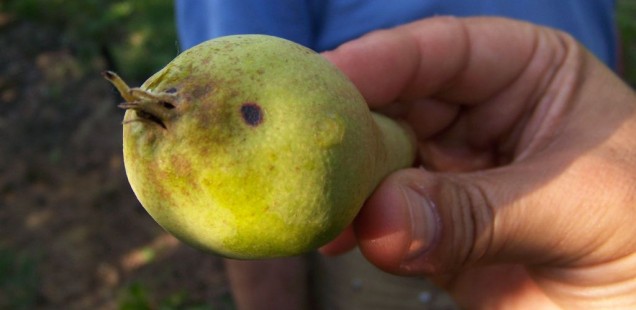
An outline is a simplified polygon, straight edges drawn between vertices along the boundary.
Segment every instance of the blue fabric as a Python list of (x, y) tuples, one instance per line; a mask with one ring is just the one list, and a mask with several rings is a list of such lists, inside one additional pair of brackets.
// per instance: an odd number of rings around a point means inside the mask
[(253, 33), (268, 34), (286, 38), (318, 51), (328, 50), (375, 29), (391, 27), (428, 16), (441, 15), (468, 16), (491, 15), (511, 17), (553, 27), (569, 32), (612, 68), (616, 67), (618, 46), (615, 25), (615, 0), (399, 0), (395, 1), (377, 0), (176, 0), (177, 21), (181, 45), (185, 49), (209, 39), (224, 35)]

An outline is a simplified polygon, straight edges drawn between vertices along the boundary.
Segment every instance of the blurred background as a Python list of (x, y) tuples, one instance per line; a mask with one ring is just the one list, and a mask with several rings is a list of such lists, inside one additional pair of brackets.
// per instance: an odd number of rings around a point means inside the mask
[(160, 229), (137, 202), (126, 180), (121, 151), (121, 123), (123, 111), (115, 107), (121, 99), (99, 73), (106, 68), (118, 71), (132, 86), (137, 86), (179, 53), (173, 13), (173, 2), (169, 0), (114, 1), (104, 0), (30, 0), (0, 1), (0, 309), (233, 309), (220, 259), (183, 246)]
[[(65, 1), (61, 0), (0, 0), (0, 309), (234, 309), (220, 259), (184, 246), (161, 230), (138, 204), (126, 180), (121, 152), (121, 120), (124, 112), (115, 107), (120, 98), (99, 73), (106, 68), (117, 71), (132, 85), (138, 85), (179, 53), (171, 0), (110, 1), (106, 0)], [(618, 19), (623, 42), (624, 69), (622, 75), (632, 86), (636, 86), (636, 0), (619, 0)]]

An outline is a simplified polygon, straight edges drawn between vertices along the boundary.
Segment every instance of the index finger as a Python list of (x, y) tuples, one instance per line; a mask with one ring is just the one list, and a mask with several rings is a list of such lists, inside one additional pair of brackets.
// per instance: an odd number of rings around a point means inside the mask
[(531, 60), (537, 41), (537, 32), (542, 29), (523, 22), (499, 18), (497, 23), (492, 22), (494, 18), (475, 18), (461, 19), (449, 17), (437, 17), (419, 21), (392, 29), (374, 32), (347, 43), (334, 50), (322, 54), (343, 71), (358, 88), (373, 109), (400, 100), (410, 100), (428, 97), (435, 97), (469, 104), (483, 101), (493, 96), (510, 84), (520, 75)]

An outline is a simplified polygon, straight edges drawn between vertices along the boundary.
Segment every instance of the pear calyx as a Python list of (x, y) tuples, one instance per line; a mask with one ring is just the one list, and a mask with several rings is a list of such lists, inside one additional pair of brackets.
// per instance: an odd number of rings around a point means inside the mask
[(113, 84), (125, 101), (117, 106), (123, 109), (130, 109), (136, 112), (137, 118), (127, 122), (142, 121), (155, 123), (165, 129), (167, 129), (166, 123), (175, 116), (174, 110), (177, 98), (175, 94), (171, 92), (154, 93), (140, 88), (132, 88), (127, 85), (119, 75), (111, 71), (104, 71), (102, 74), (104, 78)]

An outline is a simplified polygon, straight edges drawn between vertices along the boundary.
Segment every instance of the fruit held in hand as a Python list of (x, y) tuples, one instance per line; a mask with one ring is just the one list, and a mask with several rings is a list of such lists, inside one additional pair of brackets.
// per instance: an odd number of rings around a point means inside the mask
[(415, 153), (413, 140), (409, 131), (391, 120), (370, 112), (363, 99), (351, 82), (319, 54), (289, 41), (261, 34), (223, 37), (205, 42), (182, 53), (138, 88), (130, 88), (113, 72), (105, 72), (105, 77), (113, 83), (126, 101), (121, 106), (125, 109), (123, 141), (125, 168), (133, 190), (143, 206), (161, 226), (188, 244), (229, 257), (249, 259), (289, 256), (315, 249), (338, 235), (353, 219), (366, 199), (382, 179), (392, 171), (411, 165)]

